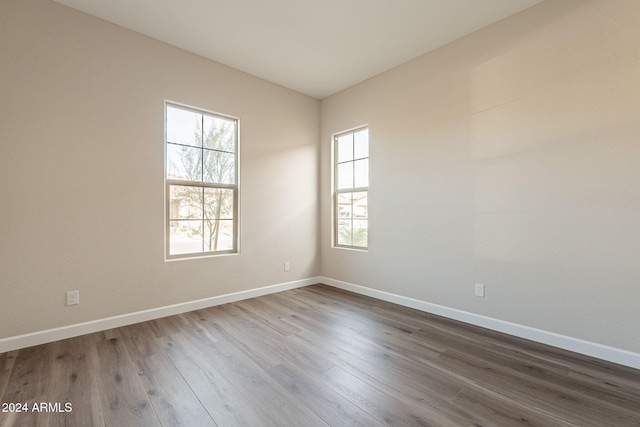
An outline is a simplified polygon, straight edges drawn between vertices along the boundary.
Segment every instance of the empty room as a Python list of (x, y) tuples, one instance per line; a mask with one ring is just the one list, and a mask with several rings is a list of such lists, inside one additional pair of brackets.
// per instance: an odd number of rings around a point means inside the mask
[(636, 0), (182, 0), (0, 0), (0, 426), (7, 426), (640, 426), (640, 3)]

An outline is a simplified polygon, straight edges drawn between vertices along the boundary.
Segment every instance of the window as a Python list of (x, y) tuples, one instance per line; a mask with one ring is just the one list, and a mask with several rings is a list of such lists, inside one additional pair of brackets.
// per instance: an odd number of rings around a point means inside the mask
[(187, 107), (166, 103), (165, 122), (166, 162), (166, 258), (189, 257), (237, 252), (238, 219), (238, 120), (231, 118)]
[(365, 127), (334, 135), (334, 246), (361, 249), (368, 249), (368, 196), (369, 174), (369, 128)]

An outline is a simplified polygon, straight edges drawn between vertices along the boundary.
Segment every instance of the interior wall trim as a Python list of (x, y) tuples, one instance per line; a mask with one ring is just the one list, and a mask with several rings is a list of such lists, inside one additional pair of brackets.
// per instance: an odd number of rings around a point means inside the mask
[(456, 320), (526, 339), (600, 359), (634, 368), (640, 369), (640, 354), (625, 350), (530, 327), (501, 320), (415, 299), (346, 282), (325, 277), (319, 277), (320, 283), (367, 296)]
[(319, 283), (319, 279), (314, 277), (237, 292), (176, 304), (100, 319), (36, 332), (0, 339), (0, 353), (6, 352), (78, 336), (164, 317), (223, 304), (256, 297)]
[(100, 331), (214, 306), (321, 283), (330, 286), (456, 320), (574, 352), (584, 355), (635, 368), (640, 370), (640, 354), (625, 350), (497, 319), (375, 289), (322, 276), (314, 277), (227, 294), (151, 309), (31, 333), (0, 339), (0, 353), (6, 352)]

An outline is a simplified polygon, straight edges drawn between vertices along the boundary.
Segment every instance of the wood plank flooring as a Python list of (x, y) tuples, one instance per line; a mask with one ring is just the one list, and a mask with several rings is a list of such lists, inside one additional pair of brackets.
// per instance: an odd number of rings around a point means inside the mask
[(337, 426), (640, 426), (640, 371), (575, 354), (322, 285), (316, 285), (1, 354), (0, 355), (0, 402), (7, 411), (15, 404), (26, 405), (26, 412), (0, 412), (0, 426)]

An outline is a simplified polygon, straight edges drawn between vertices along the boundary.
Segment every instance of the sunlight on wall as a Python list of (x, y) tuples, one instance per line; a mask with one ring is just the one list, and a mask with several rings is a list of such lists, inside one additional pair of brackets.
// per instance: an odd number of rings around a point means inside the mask
[(640, 74), (640, 48), (627, 31), (602, 24), (602, 26), (585, 25), (567, 34), (560, 27), (478, 66), (473, 69), (471, 135), (475, 169), (475, 252), (480, 258), (527, 263), (567, 263), (579, 265), (598, 265), (637, 270), (635, 253), (639, 250), (640, 227), (635, 219), (638, 186), (634, 177), (640, 152), (636, 139), (639, 132), (640, 85), (630, 85)]

